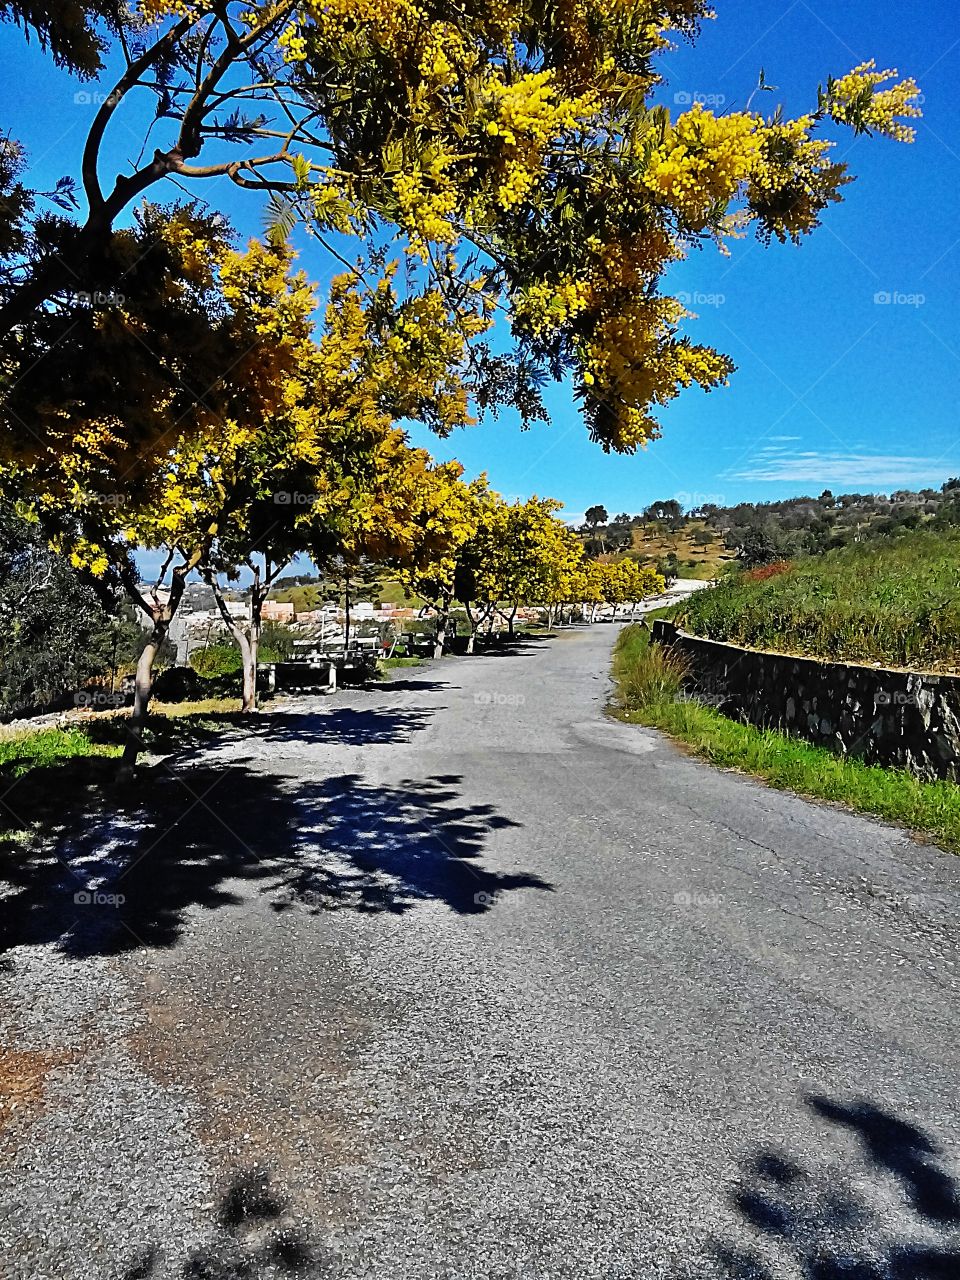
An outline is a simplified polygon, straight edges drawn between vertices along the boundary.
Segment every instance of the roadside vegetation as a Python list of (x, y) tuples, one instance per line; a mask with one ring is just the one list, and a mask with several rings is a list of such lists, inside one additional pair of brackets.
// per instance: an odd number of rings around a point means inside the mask
[(735, 721), (683, 694), (683, 661), (659, 645), (650, 644), (649, 632), (637, 625), (623, 629), (614, 650), (612, 674), (616, 685), (611, 712), (623, 721), (662, 730), (700, 758), (716, 766), (746, 772), (779, 789), (830, 802), (900, 825), (954, 852), (960, 852), (960, 787), (948, 781), (923, 782), (907, 772), (868, 765), (771, 730), (763, 730)]
[(694, 634), (751, 647), (816, 657), (902, 668), (960, 672), (960, 528), (905, 531), (792, 562), (784, 561), (731, 576), (715, 588), (694, 595), (678, 616), (679, 623)]

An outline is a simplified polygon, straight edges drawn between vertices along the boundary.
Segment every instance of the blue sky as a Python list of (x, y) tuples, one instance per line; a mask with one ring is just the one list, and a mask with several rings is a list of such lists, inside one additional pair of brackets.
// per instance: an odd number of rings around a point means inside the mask
[[(777, 92), (760, 98), (769, 107), (777, 99), (794, 115), (814, 105), (817, 83), (871, 57), (917, 79), (925, 96), (914, 146), (838, 133), (836, 155), (849, 161), (857, 180), (804, 245), (764, 247), (748, 238), (726, 259), (707, 249), (674, 268), (668, 287), (691, 296), (692, 334), (730, 354), (739, 368), (728, 389), (688, 392), (662, 413), (663, 437), (633, 458), (607, 456), (588, 439), (567, 386), (550, 387), (547, 397), (552, 423), (521, 434), (511, 413), (443, 441), (414, 432), (438, 457), (459, 457), (471, 475), (483, 470), (506, 496), (555, 495), (574, 517), (594, 502), (633, 513), (655, 498), (677, 496), (688, 503), (768, 499), (824, 489), (865, 491), (939, 484), (960, 472), (960, 427), (957, 390), (960, 379), (960, 133), (955, 124), (960, 51), (954, 4), (904, 5), (893, 1), (717, 0), (718, 19), (706, 25), (700, 41), (666, 56), (663, 101), (673, 107), (700, 95), (726, 111), (744, 106), (762, 68)], [(0, 28), (6, 73), (0, 92), (0, 120), (31, 151), (31, 180), (43, 188), (65, 173), (75, 173), (99, 85), (78, 83), (57, 70), (13, 27)], [(244, 235), (260, 230), (259, 200), (224, 181), (196, 184), (197, 193), (223, 209)], [(140, 134), (120, 128), (108, 157), (118, 169), (139, 151)], [(305, 242), (302, 263), (313, 277), (324, 282), (333, 273), (320, 248)]]

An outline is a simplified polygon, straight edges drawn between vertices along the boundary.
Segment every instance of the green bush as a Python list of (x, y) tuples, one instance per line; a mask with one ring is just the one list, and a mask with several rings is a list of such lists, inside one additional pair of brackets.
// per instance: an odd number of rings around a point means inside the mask
[(193, 651), (190, 656), (190, 663), (196, 673), (205, 679), (210, 679), (239, 673), (242, 669), (242, 657), (238, 646), (228, 642), (218, 642)]

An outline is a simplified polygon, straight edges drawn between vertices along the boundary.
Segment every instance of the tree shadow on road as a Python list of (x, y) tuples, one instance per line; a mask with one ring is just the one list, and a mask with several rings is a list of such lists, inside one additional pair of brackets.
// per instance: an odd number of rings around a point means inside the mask
[[(840, 1170), (835, 1155), (822, 1169), (809, 1169), (780, 1149), (763, 1148), (745, 1162), (742, 1177), (731, 1198), (744, 1227), (736, 1243), (715, 1241), (712, 1252), (717, 1269), (712, 1274), (734, 1280), (890, 1280), (956, 1280), (960, 1275), (960, 1187), (943, 1166), (943, 1151), (933, 1138), (916, 1124), (865, 1098), (843, 1101), (810, 1094), (803, 1100), (814, 1117), (836, 1131), (845, 1131), (856, 1139), (857, 1158)], [(833, 1155), (828, 1138), (824, 1155)]]
[[(416, 733), (426, 728), (430, 720), (442, 707), (421, 708), (337, 707), (331, 703), (321, 709), (302, 709), (292, 702), (270, 714), (261, 716), (234, 712), (205, 712), (184, 716), (152, 715), (145, 737), (148, 752), (166, 757), (177, 752), (187, 762), (192, 757), (181, 754), (188, 750), (200, 751), (217, 741), (248, 738), (282, 742), (293, 741), (307, 747), (326, 743), (351, 746), (374, 746), (409, 742)], [(127, 721), (121, 717), (92, 723), (86, 730), (94, 742), (124, 745), (128, 736)]]
[(484, 867), (480, 856), (491, 833), (520, 825), (497, 813), (493, 806), (462, 802), (458, 775), (445, 775), (378, 786), (352, 775), (303, 781), (252, 769), (248, 761), (232, 761), (229, 767), (210, 765), (173, 770), (160, 765), (142, 780), (137, 796), (68, 830), (51, 849), (14, 860), (4, 869), (10, 890), (0, 901), (0, 948), (49, 942), (71, 955), (114, 954), (145, 946), (170, 947), (181, 937), (187, 911), (225, 909), (256, 893), (276, 912), (345, 910), (402, 914), (424, 901), (439, 901), (460, 915), (492, 910), (500, 894), (517, 889), (552, 887), (534, 874), (500, 872)]
[(301, 1277), (316, 1280), (333, 1274), (329, 1251), (323, 1247), (317, 1231), (293, 1212), (288, 1197), (272, 1184), (269, 1173), (258, 1167), (236, 1174), (222, 1193), (217, 1206), (217, 1222), (206, 1244), (192, 1248), (174, 1273), (166, 1267), (162, 1248), (155, 1244), (146, 1245), (124, 1262), (117, 1280), (160, 1280), (161, 1276), (179, 1280), (265, 1280), (278, 1276)]

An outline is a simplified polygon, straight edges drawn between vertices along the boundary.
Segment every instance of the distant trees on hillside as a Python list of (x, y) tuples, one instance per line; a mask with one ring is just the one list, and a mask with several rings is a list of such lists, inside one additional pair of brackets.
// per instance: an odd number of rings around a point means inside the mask
[(898, 489), (888, 494), (852, 492), (838, 495), (826, 488), (816, 497), (806, 495), (765, 503), (742, 502), (729, 507), (706, 501), (685, 511), (677, 498), (648, 503), (639, 517), (623, 512), (603, 526), (607, 510), (599, 503), (587, 512), (586, 547), (589, 554), (626, 550), (631, 544), (633, 527), (653, 523), (674, 533), (688, 529), (691, 543), (706, 548), (711, 541), (719, 541), (744, 564), (754, 566), (807, 554), (816, 554), (874, 537), (930, 525), (934, 527), (960, 526), (960, 477), (948, 479), (940, 488)]

